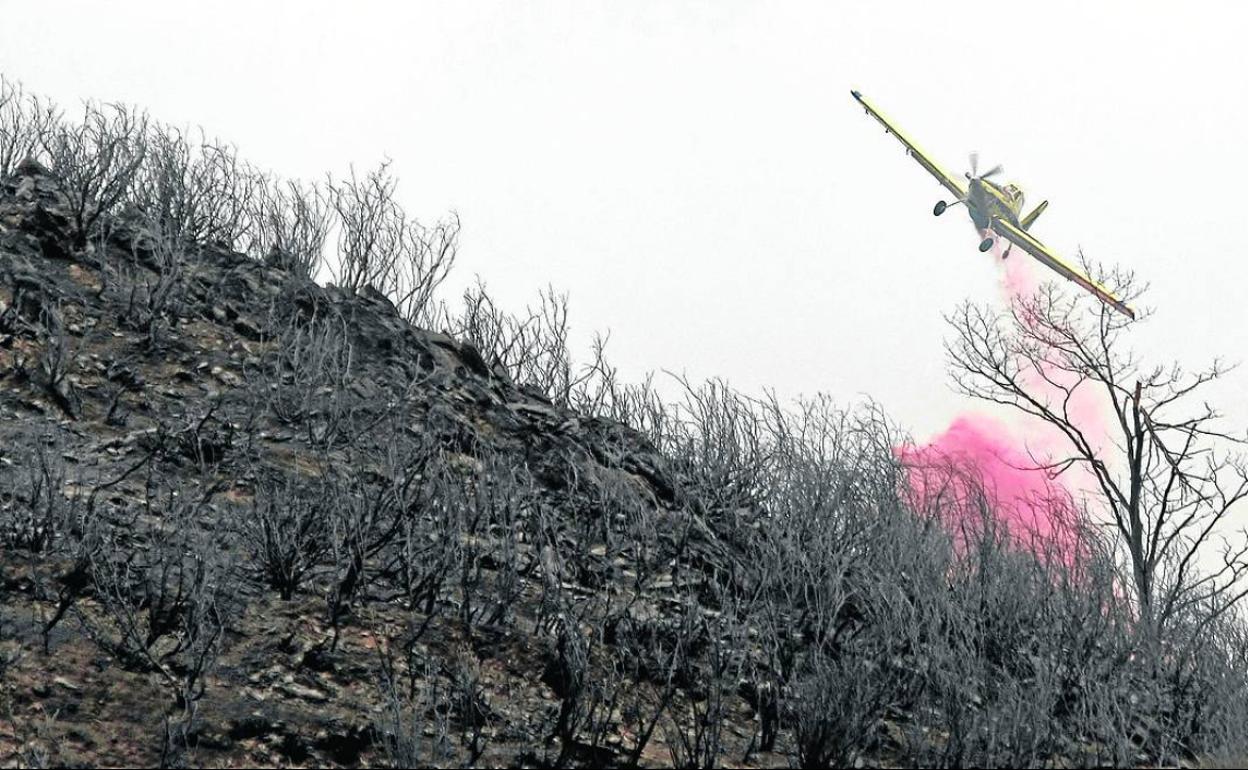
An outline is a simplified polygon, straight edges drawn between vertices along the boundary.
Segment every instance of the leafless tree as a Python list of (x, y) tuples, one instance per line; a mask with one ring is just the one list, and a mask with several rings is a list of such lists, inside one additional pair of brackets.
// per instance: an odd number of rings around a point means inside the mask
[(712, 515), (756, 505), (764, 494), (777, 449), (776, 437), (768, 435), (762, 402), (734, 390), (721, 380), (710, 380), (696, 387), (683, 377), (675, 377), (684, 391), (683, 401), (676, 403), (674, 411), (681, 428), (668, 450), (676, 456), (678, 465), (683, 465), (695, 491), (692, 496), (699, 508)]
[(359, 399), (352, 392), (350, 387), (355, 376), (355, 351), (344, 319), (327, 310), (325, 315), (290, 319), (276, 333), (272, 349), (262, 362), (262, 371), (257, 373), (257, 387), (261, 388), (273, 415), (284, 424), (305, 429), (308, 445), (327, 451), (349, 437)]
[[(179, 704), (200, 698), (203, 688), (202, 676), (222, 632), (224, 621), (218, 599), (229, 594), (226, 578), (229, 569), (221, 564), (212, 542), (188, 524), (202, 511), (213, 491), (176, 497), (172, 489), (165, 499), (155, 502), (165, 508), (170, 521), (154, 523), (135, 510), (126, 527), (114, 528), (109, 546), (96, 554), (91, 569), (95, 597), (105, 611), (100, 623), (87, 624), (94, 640), (128, 666), (160, 673), (172, 688)], [(146, 550), (126, 543), (137, 534), (143, 538)]]
[[(422, 633), (434, 617), (446, 586), (452, 579), (456, 567), (461, 563), (464, 544), (461, 536), (459, 510), (452, 499), (456, 492), (456, 480), (446, 465), (440, 451), (421, 446), (407, 458), (391, 451), (387, 460), (399, 459), (391, 465), (388, 481), (397, 509), (402, 511), (396, 535), (383, 552), (386, 563), (383, 568), (414, 610), (418, 610), (426, 617), (419, 629)], [(414, 641), (421, 635), (414, 629), (410, 635)]]
[(697, 645), (695, 663), (701, 674), (701, 680), (695, 690), (673, 709), (673, 721), (666, 731), (667, 743), (673, 766), (680, 768), (705, 768), (718, 766), (724, 749), (727, 724), (737, 700), (736, 692), (751, 649), (747, 625), (753, 610), (753, 597), (719, 596), (717, 603), (719, 609), (698, 609), (697, 633), (703, 643)]
[(263, 583), (277, 591), (282, 599), (289, 600), (320, 564), (329, 547), (326, 530), (330, 519), (329, 507), (333, 501), (319, 485), (287, 476), (277, 481), (262, 480), (257, 485), (250, 514), (240, 518), (241, 543), (251, 557), (249, 562)]
[(270, 264), (309, 278), (316, 278), (324, 259), (324, 249), (332, 224), (332, 212), (321, 189), (315, 185), (307, 185), (294, 181), (283, 181), (264, 178), (258, 181), (256, 192), (251, 202), (252, 228), (248, 250), (254, 257), (261, 258)]
[(349, 179), (337, 182), (331, 178), (326, 182), (330, 206), (336, 211), (339, 226), (338, 241), (338, 267), (333, 271), (336, 284), (357, 292), (369, 285), (382, 292), (403, 238), (407, 218), (395, 198), (397, 182), (387, 171), (387, 164), (383, 164), (360, 179), (352, 167)]
[[(853, 411), (838, 408), (823, 397), (799, 402), (794, 410), (785, 409), (773, 398), (753, 411), (759, 443), (769, 460), (757, 472), (760, 503), (767, 513), (759, 522), (759, 536), (749, 541), (748, 573), (761, 595), (755, 616), (763, 655), (752, 680), (754, 706), (762, 719), (761, 749), (774, 749), (782, 714), (792, 723), (794, 748), (802, 767), (848, 766), (875, 744), (879, 726), (888, 708), (912, 698), (910, 673), (891, 665), (926, 628), (919, 598), (901, 587), (908, 578), (924, 588), (919, 597), (941, 596), (943, 546), (898, 504), (893, 440), (886, 425), (872, 409)], [(898, 550), (910, 553), (909, 559), (898, 563)]]
[(414, 645), (410, 639), (399, 638), (378, 646), (380, 666), (379, 687), (384, 709), (377, 725), (380, 743), (390, 767), (407, 768), (426, 766), (446, 766), (454, 756), (454, 748), (450, 739), (450, 688), (441, 681), (436, 666), (427, 658), (420, 658), (414, 652)]
[(99, 105), (88, 101), (80, 122), (75, 124), (58, 123), (42, 137), (42, 149), (51, 164), (56, 185), (67, 201), (75, 248), (86, 246), (94, 227), (103, 215), (114, 210), (124, 200), (144, 160), (147, 116), (134, 108), (117, 104)]
[(24, 159), (37, 156), (43, 149), (43, 140), (53, 132), (60, 119), (59, 110), (53, 105), (35, 95), (25, 93), (21, 85), (0, 75), (0, 177), (8, 177)]
[[(34, 465), (26, 468), (4, 468), (0, 476), (3, 486), (0, 496), (0, 548), (25, 550), (33, 554), (41, 554), (50, 551), (72, 526), (78, 515), (78, 500), (74, 498), (67, 499), (63, 493), (67, 480), (65, 464), (59, 456), (49, 452), (41, 442), (34, 453)], [(51, 444), (54, 437), (48, 436), (46, 441)]]
[(392, 298), (401, 316), (415, 325), (426, 328), (431, 326), (435, 305), (434, 298), (437, 290), (448, 276), (457, 256), (460, 222), (456, 214), (429, 226), (414, 222), (409, 223), (405, 242), (396, 260), (390, 285), (382, 289)]
[(326, 187), (329, 204), (335, 213), (338, 227), (338, 263), (333, 275), (339, 285), (357, 292), (369, 287), (389, 298), (401, 315), (408, 320), (423, 325), (428, 319), (434, 292), (447, 276), (454, 262), (458, 244), (459, 222), (455, 215), (429, 228), (409, 217), (395, 197), (397, 182), (389, 173), (387, 161), (361, 179), (352, 168), (350, 178), (341, 181), (329, 180)]
[(648, 439), (652, 445), (669, 455), (683, 429), (674, 405), (665, 399), (656, 386), (654, 372), (649, 373), (636, 383), (623, 383), (619, 381), (613, 368), (608, 365), (600, 351), (595, 351), (595, 365), (603, 372), (593, 378), (593, 384), (586, 388), (585, 396), (577, 401), (579, 411), (613, 420), (636, 430)]
[(537, 390), (554, 403), (588, 415), (609, 417), (631, 425), (625, 418), (634, 416), (630, 410), (638, 409), (636, 418), (643, 419), (636, 397), (642, 393), (653, 396), (649, 381), (640, 391), (619, 382), (614, 368), (606, 361), (605, 350), (610, 335), (594, 335), (588, 359), (578, 362), (571, 346), (568, 296), (549, 285), (540, 291), (536, 304), (526, 306), (522, 312), (513, 313), (499, 305), (481, 280), (463, 292), (461, 307), (454, 311), (443, 301), (429, 306), (435, 308), (421, 325), (442, 330), (472, 344), (482, 355), (484, 361), (516, 383)]
[(256, 174), (240, 161), (234, 148), (206, 137), (201, 129), (196, 138), (172, 126), (150, 123), (145, 132), (143, 161), (136, 171), (129, 195), (131, 201), (151, 224), (181, 245), (218, 243), (232, 248), (249, 232), (251, 202), (258, 186)]
[(72, 419), (78, 419), (81, 411), (81, 403), (70, 376), (74, 363), (74, 352), (70, 347), (59, 307), (45, 304), (40, 311), (39, 337), (44, 344), (39, 356), (35, 379), (55, 401), (65, 414)]
[(131, 244), (131, 261), (119, 264), (117, 273), (127, 298), (122, 321), (134, 329), (145, 332), (148, 351), (156, 351), (161, 347), (164, 332), (176, 323), (181, 314), (184, 292), (184, 277), (188, 261), (188, 243), (175, 232), (166, 229), (167, 224), (155, 216), (143, 215)]
[[(1248, 467), (1232, 452), (1248, 440), (1221, 427), (1220, 414), (1202, 398), (1207, 386), (1230, 371), (1221, 361), (1192, 374), (1177, 366), (1147, 366), (1127, 346), (1127, 333), (1137, 322), (1082, 294), (1073, 296), (1048, 283), (1031, 296), (1017, 298), (1006, 311), (966, 303), (947, 319), (954, 336), (946, 345), (953, 379), (959, 391), (977, 399), (1007, 405), (1048, 425), (1064, 439), (1065, 453), (1036, 464), (1058, 475), (1077, 468), (1093, 479), (1097, 506), (1105, 513), (1127, 557), (1142, 628), (1154, 643), (1189, 611), (1201, 608), (1208, 623), (1235, 605), (1248, 591), (1248, 540), (1226, 540), (1234, 507), (1248, 495)], [(1130, 274), (1106, 273), (1085, 262), (1086, 268), (1130, 302), (1143, 292)], [(1102, 442), (1086, 419), (1086, 401), (1090, 396), (1107, 415), (1112, 442)], [(1211, 552), (1222, 542), (1220, 556)]]

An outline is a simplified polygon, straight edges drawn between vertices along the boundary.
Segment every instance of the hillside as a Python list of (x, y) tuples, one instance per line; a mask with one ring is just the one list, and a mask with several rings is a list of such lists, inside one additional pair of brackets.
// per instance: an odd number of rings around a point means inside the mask
[(598, 398), (578, 401), (513, 377), (515, 356), (414, 325), (405, 299), (365, 281), (355, 289), (318, 284), (276, 245), (260, 257), (195, 227), (172, 232), (121, 193), (109, 206), (67, 193), (68, 171), (27, 159), (0, 181), (0, 758), (6, 765), (557, 766), (1079, 766), (1214, 761), (1238, 752), (1246, 701), (1243, 631), (1233, 614), (1191, 617), (1192, 641), (1146, 662), (1111, 551), (1088, 545), (1073, 569), (1071, 554), (1021, 547), (993, 522), (990, 496), (982, 497), (983, 526), (958, 533), (908, 495), (900, 432), (872, 406), (843, 410), (820, 398), (787, 407), (738, 395), (716, 383), (690, 388), (685, 405), (667, 408), (645, 389), (605, 384)]
[[(530, 710), (539, 714), (556, 701), (539, 679), (547, 653), (534, 634), (550, 613), (539, 567), (543, 549), (577, 552), (570, 591), (597, 584), (621, 562), (625, 546), (602, 542), (625, 511), (645, 509), (648, 521), (673, 516), (674, 482), (648, 441), (621, 425), (574, 414), (488, 368), (472, 346), (405, 324), (384, 296), (355, 296), (225, 250), (202, 247), (187, 263), (161, 317), (144, 306), (162, 271), (133, 230), (120, 223), (102, 249), (71, 254), (69, 225), (45, 170), (33, 163), (5, 182), (2, 194), (0, 408), (5, 522), (4, 629), (22, 653), (5, 670), (15, 721), (34, 726), (36, 714), (54, 715), (60, 761), (150, 765), (159, 758), (163, 708), (186, 687), (205, 687), (203, 750), (234, 762), (359, 760), (379, 702), (377, 641), (402, 636), (416, 600), (443, 601), (439, 583), (467, 589), (424, 617), (443, 621), (424, 633), (438, 667), (469, 667), (483, 689), (518, 688), (500, 703), (498, 720), (523, 742)], [(370, 563), (389, 536), (415, 561), (397, 566)], [(535, 510), (569, 518), (540, 533), (558, 542), (527, 539)], [(215, 658), (189, 686), (186, 655)], [(385, 589), (351, 573), (354, 567), (391, 573)], [(324, 580), (334, 594), (328, 601), (303, 585)], [(434, 521), (437, 509), (456, 504), (455, 520)], [(144, 616), (153, 600), (168, 615), (159, 622)], [(352, 561), (352, 549), (368, 551), (368, 567)], [(101, 596), (100, 570), (114, 596)]]

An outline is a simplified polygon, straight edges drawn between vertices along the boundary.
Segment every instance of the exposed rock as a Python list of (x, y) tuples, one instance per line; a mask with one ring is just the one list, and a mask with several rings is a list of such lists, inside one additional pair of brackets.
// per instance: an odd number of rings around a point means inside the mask
[(469, 342), (465, 341), (460, 345), (459, 350), (460, 355), (465, 364), (472, 373), (482, 377), (488, 377), (492, 374), (492, 370), (485, 361), (475, 346)]
[(17, 175), (27, 177), (42, 176), (50, 174), (49, 170), (45, 167), (33, 157), (27, 156), (16, 166), (15, 171)]

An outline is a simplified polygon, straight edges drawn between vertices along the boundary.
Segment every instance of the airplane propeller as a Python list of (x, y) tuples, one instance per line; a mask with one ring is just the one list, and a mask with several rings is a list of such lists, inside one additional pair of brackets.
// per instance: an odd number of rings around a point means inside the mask
[(999, 164), (982, 174), (978, 174), (978, 161), (979, 157), (977, 152), (972, 152), (969, 156), (971, 171), (965, 175), (969, 179), (988, 179), (1000, 173), (1004, 170), (1003, 166)]

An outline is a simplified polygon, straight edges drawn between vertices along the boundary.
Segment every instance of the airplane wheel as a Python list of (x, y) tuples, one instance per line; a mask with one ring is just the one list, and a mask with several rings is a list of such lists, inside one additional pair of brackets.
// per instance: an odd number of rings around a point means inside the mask
[(933, 212), (934, 216), (939, 216), (943, 214), (947, 207), (946, 202), (942, 201), (938, 201), (935, 205)]
[(979, 245), (979, 252), (986, 252), (991, 249), (994, 242), (993, 238), (985, 238)]

